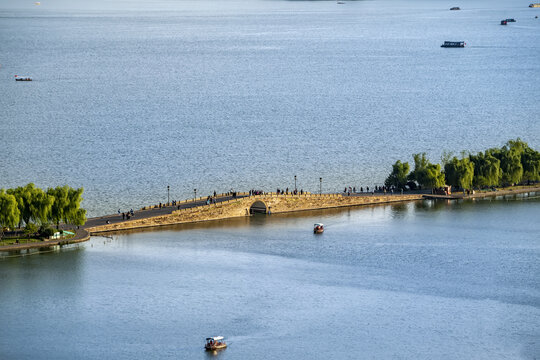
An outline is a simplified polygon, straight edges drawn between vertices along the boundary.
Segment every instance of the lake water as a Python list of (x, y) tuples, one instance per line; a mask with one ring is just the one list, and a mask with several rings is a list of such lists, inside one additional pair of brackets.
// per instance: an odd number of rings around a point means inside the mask
[[(15, 187), (32, 181), (43, 188), (66, 184), (85, 187), (85, 208), (93, 216), (165, 201), (169, 184), (173, 200), (187, 198), (198, 188), (198, 195), (231, 190), (293, 188), (296, 174), (299, 188), (317, 192), (321, 176), (325, 193), (349, 186), (381, 185), (396, 159), (412, 161), (411, 154), (425, 151), (433, 161), (438, 161), (443, 150), (476, 151), (503, 145), (508, 139), (519, 137), (540, 149), (540, 85), (540, 20), (533, 18), (540, 10), (527, 8), (529, 1), (473, 0), (460, 4), (440, 0), (410, 1), (392, 0), (352, 1), (340, 6), (333, 1), (42, 1), (39, 7), (30, 2), (0, 0), (0, 187)], [(465, 40), (466, 49), (441, 49), (444, 40)], [(14, 74), (33, 76), (32, 83), (14, 82)], [(498, 21), (511, 16), (518, 21), (503, 27)], [(462, 11), (448, 11), (452, 5), (461, 5)]]
[[(226, 335), (230, 346), (216, 357), (222, 359), (537, 359), (540, 355), (540, 231), (540, 197), (536, 196), (466, 202), (423, 202), (335, 211), (308, 212), (293, 216), (261, 216), (211, 224), (174, 227), (167, 230), (129, 233), (115, 236), (113, 240), (97, 237), (77, 248), (42, 254), (0, 260), (0, 301), (2, 305), (0, 351), (1, 359), (89, 359), (104, 358), (127, 359), (205, 359), (215, 357), (202, 349), (206, 336)], [(312, 223), (325, 222), (326, 230), (321, 236), (312, 234)]]
[[(42, 187), (67, 184), (86, 188), (84, 206), (91, 216), (165, 201), (169, 184), (173, 200), (216, 191), (292, 188), (297, 174), (299, 188), (317, 192), (321, 176), (325, 192), (382, 183), (396, 159), (409, 160), (412, 153), (424, 151), (437, 162), (443, 150), (480, 151), (519, 137), (540, 149), (540, 20), (533, 18), (540, 10), (527, 8), (529, 1), (469, 0), (460, 4), (440, 0), (410, 1), (392, 0), (352, 1), (340, 6), (333, 1), (84, 1), (50, 0), (37, 7), (31, 2), (0, 0), (0, 187), (15, 187), (32, 181)], [(540, 359), (540, 200), (533, 196), (469, 202), (420, 202), (397, 205), (252, 218), (122, 234), (110, 239), (97, 237), (79, 247), (35, 255), (0, 259), (0, 359), (88, 359), (211, 358), (202, 348), (205, 336), (226, 335), (230, 345), (217, 359)], [(440, 49), (444, 40), (467, 41), (466, 49)], [(312, 235), (312, 224), (321, 221), (328, 226), (323, 236)], [(14, 82), (14, 74), (33, 76), (34, 82)], [(518, 21), (505, 27), (498, 22), (511, 16)], [(460, 5), (463, 10), (450, 13), (448, 7)]]

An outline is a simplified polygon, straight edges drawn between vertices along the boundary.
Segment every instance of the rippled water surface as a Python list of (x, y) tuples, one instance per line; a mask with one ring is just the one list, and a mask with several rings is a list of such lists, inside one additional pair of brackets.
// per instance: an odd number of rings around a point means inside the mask
[[(151, 232), (137, 232), (115, 236), (113, 240), (96, 237), (78, 248), (43, 254), (0, 260), (0, 302), (2, 306), (0, 349), (2, 359), (94, 359), (98, 358), (139, 359), (160, 358), (205, 359), (213, 357), (202, 349), (205, 336), (226, 335), (230, 347), (216, 356), (222, 359), (537, 359), (540, 355), (540, 248), (539, 199), (508, 198), (492, 201), (439, 203), (423, 202), (335, 211), (307, 212), (300, 216), (265, 216)], [(323, 220), (327, 227), (323, 236), (312, 235), (312, 223)]]
[[(299, 188), (315, 191), (323, 177), (323, 191), (334, 191), (348, 185), (357, 187), (382, 183), (395, 159), (411, 160), (410, 154), (424, 151), (437, 162), (443, 149), (477, 151), (502, 144), (510, 138), (520, 137), (540, 149), (540, 83), (540, 22), (526, 1), (474, 0), (463, 3), (461, 11), (449, 11), (448, 1), (351, 1), (339, 6), (333, 1), (42, 1), (40, 6), (17, 1), (0, 0), (0, 187), (14, 187), (32, 181), (43, 187), (66, 184), (85, 187), (85, 205), (92, 216), (164, 201), (170, 184), (172, 198), (187, 198), (198, 188), (198, 194), (220, 191), (293, 187), (293, 177), (297, 174)], [(444, 40), (466, 40), (466, 49), (441, 49)], [(31, 75), (35, 81), (27, 83), (14, 82), (13, 75)], [(499, 25), (500, 19), (510, 17), (518, 21), (505, 27)]]
[[(453, 5), (445, 1), (351, 1), (341, 6), (332, 1), (42, 1), (42, 5), (0, 0), (0, 187), (15, 187), (31, 181), (43, 187), (65, 184), (85, 187), (85, 206), (92, 216), (164, 201), (170, 184), (172, 199), (232, 189), (292, 187), (297, 174), (299, 188), (316, 191), (322, 176), (324, 192), (382, 183), (393, 161), (424, 150), (436, 162), (443, 150), (483, 150), (519, 136), (540, 149), (540, 21), (534, 17), (540, 10), (526, 8), (529, 2), (473, 0)], [(223, 359), (538, 359), (540, 355), (540, 202), (536, 199), (505, 199), (455, 203), (423, 202), (340, 211), (306, 212), (299, 216), (258, 217), (150, 232), (135, 232), (108, 238), (95, 238), (80, 247), (55, 252), (0, 260), (0, 359), (91, 359), (210, 358), (202, 349), (205, 336), (225, 334), (231, 346), (216, 356)], [(466, 49), (440, 49), (444, 40), (465, 40)], [(328, 226), (323, 236), (313, 236), (311, 226), (320, 220)], [(33, 76), (32, 83), (14, 82), (14, 74)], [(518, 21), (505, 27), (498, 22), (510, 16)], [(452, 13), (447, 8), (457, 5), (464, 10)]]

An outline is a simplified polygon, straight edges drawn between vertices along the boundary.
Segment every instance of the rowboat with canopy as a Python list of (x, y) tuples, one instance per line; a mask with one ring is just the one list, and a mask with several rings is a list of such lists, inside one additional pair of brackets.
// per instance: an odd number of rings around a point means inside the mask
[(224, 337), (222, 336), (217, 336), (213, 337), (210, 337), (206, 338), (205, 349), (209, 351), (219, 350), (224, 349), (228, 346), (227, 345), (224, 341)]

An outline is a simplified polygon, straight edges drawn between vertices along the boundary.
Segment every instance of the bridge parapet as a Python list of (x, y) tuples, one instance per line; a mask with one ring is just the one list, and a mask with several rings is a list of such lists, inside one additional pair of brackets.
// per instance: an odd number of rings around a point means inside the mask
[(238, 217), (251, 216), (251, 206), (257, 202), (263, 203), (269, 213), (275, 214), (300, 211), (346, 207), (418, 200), (422, 198), (422, 194), (404, 195), (386, 195), (354, 196), (344, 196), (340, 194), (328, 194), (278, 195), (274, 193), (270, 194), (253, 195), (212, 204), (177, 210), (171, 214), (141, 219), (135, 219), (128, 221), (100, 226), (90, 229), (92, 233), (124, 230), (149, 227), (216, 220)]

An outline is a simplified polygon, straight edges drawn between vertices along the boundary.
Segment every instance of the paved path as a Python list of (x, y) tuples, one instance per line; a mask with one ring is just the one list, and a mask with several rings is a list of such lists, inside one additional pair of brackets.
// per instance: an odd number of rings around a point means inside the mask
[[(186, 209), (206, 205), (206, 199), (200, 200), (179, 203), (177, 206), (162, 206), (162, 208), (153, 208), (145, 210), (140, 210), (134, 211), (134, 216), (130, 218), (130, 220), (147, 218), (170, 214), (174, 211), (180, 209)], [(122, 219), (122, 214), (114, 214), (112, 215), (108, 215), (92, 218), (88, 218), (84, 226), (81, 227), (85, 229), (101, 225), (104, 225), (108, 223), (112, 224), (127, 221), (127, 219)], [(218, 203), (234, 199), (234, 197), (229, 195), (219, 196), (215, 198), (217, 204)], [(237, 195), (236, 199), (247, 197), (249, 195)]]

